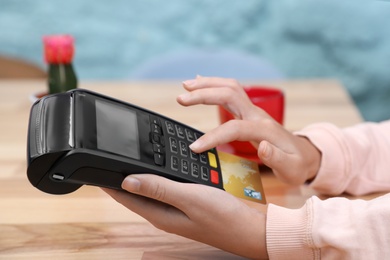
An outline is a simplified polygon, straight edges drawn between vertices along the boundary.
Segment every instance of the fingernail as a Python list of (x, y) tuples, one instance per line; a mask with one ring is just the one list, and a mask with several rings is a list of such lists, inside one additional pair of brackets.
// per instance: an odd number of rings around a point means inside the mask
[(122, 183), (122, 188), (130, 192), (138, 192), (140, 190), (140, 186), (141, 184), (140, 180), (131, 176), (127, 176)]
[(193, 150), (198, 150), (201, 146), (201, 142), (202, 141), (198, 140), (194, 142), (190, 145), (189, 146), (190, 149)]
[(189, 93), (185, 93), (178, 96), (178, 98), (182, 101), (187, 101), (189, 98), (190, 94)]
[(261, 153), (261, 157), (264, 159), (269, 159), (271, 155), (271, 149), (269, 145), (265, 143), (261, 143), (260, 145)]
[(198, 74), (196, 77), (196, 79), (202, 78), (202, 76)]
[(191, 79), (189, 80), (183, 81), (182, 84), (188, 87), (189, 87), (193, 86), (196, 82), (196, 80), (195, 79)]

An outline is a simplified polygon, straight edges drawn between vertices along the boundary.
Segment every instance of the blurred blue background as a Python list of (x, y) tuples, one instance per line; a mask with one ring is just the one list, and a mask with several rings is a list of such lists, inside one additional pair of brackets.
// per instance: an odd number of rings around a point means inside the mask
[(44, 0), (0, 0), (0, 53), (23, 58), (44, 66), (42, 55), (42, 35), (70, 33), (76, 38), (76, 57), (74, 63), (80, 80), (95, 79), (131, 79), (134, 71), (145, 63), (160, 56), (187, 49), (228, 50), (236, 50), (265, 60), (274, 65), (287, 78), (337, 78), (343, 83), (359, 107), (365, 119), (375, 121), (390, 118), (390, 5), (389, 1), (369, 0), (248, 0), (244, 1), (230, 0), (165, 0), (115, 0), (107, 1), (85, 0), (50, 1)]

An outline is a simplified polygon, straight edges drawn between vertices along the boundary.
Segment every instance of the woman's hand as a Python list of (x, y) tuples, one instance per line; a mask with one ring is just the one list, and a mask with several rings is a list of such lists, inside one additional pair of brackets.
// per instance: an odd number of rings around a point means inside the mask
[(311, 142), (305, 138), (294, 135), (285, 129), (265, 112), (251, 102), (241, 85), (235, 80), (231, 79), (217, 78), (198, 77), (195, 79), (183, 82), (183, 86), (188, 92), (179, 96), (177, 100), (180, 104), (187, 106), (200, 104), (213, 105), (221, 105), (235, 116), (236, 120), (231, 120), (219, 126), (201, 137), (190, 146), (193, 151), (199, 153), (216, 146), (236, 140), (241, 141), (250, 141), (258, 150), (258, 155), (263, 163), (273, 169), (276, 176), (285, 181), (291, 184), (302, 184), (306, 181), (314, 178), (319, 168), (321, 158), (321, 154)]
[[(129, 192), (104, 189), (111, 196), (129, 209), (143, 217), (159, 229), (211, 245), (238, 255), (250, 258), (267, 258), (265, 229), (266, 215), (262, 212), (250, 207), (225, 191), (203, 185), (180, 183), (155, 175), (145, 174), (137, 174), (126, 177), (121, 187)], [(178, 97), (178, 102), (185, 106), (200, 104), (215, 105), (221, 105), (235, 115), (236, 120), (231, 120), (207, 133), (191, 145), (192, 150), (199, 153), (216, 146), (236, 140), (245, 141), (251, 141), (258, 149), (258, 156), (267, 166), (271, 167), (278, 177), (290, 183), (300, 184), (309, 179), (314, 177), (319, 167), (321, 153), (306, 139), (292, 134), (286, 130), (261, 109), (252, 104), (243, 89), (237, 81), (230, 79), (197, 77), (196, 79), (184, 82), (184, 88), (189, 92)]]
[(266, 250), (265, 233), (265, 214), (250, 207), (225, 191), (203, 185), (178, 183), (156, 175), (144, 174), (135, 174), (127, 177), (122, 184), (122, 188), (128, 192), (107, 189), (103, 189), (116, 200), (132, 211), (142, 216), (156, 227), (165, 231), (196, 240), (235, 254), (250, 258), (268, 258)]

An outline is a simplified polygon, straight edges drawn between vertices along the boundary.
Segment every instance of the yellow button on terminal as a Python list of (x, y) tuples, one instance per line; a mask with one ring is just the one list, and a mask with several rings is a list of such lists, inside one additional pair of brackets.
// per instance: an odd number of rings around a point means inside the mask
[(215, 168), (219, 167), (217, 166), (217, 162), (215, 154), (214, 154), (210, 152), (208, 152), (208, 157), (210, 166), (214, 168)]

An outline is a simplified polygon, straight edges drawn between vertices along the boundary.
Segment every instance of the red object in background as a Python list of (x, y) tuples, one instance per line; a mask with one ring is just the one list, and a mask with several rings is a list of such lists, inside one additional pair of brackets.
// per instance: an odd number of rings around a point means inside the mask
[(43, 37), (44, 49), (44, 60), (49, 64), (68, 64), (72, 63), (73, 58), (74, 54), (74, 40), (72, 36), (68, 35), (52, 35)]
[[(274, 88), (261, 86), (249, 86), (244, 88), (248, 96), (252, 102), (257, 106), (261, 108), (277, 121), (281, 124), (283, 124), (284, 116), (284, 95), (282, 90)], [(236, 141), (231, 142), (231, 143), (219, 146), (218, 150), (224, 151), (233, 154), (261, 163), (257, 155), (257, 151), (250, 142)], [(219, 112), (220, 123), (222, 124), (230, 120), (234, 119), (233, 115), (221, 106), (218, 106)], [(260, 128), (258, 131), (262, 131)]]

